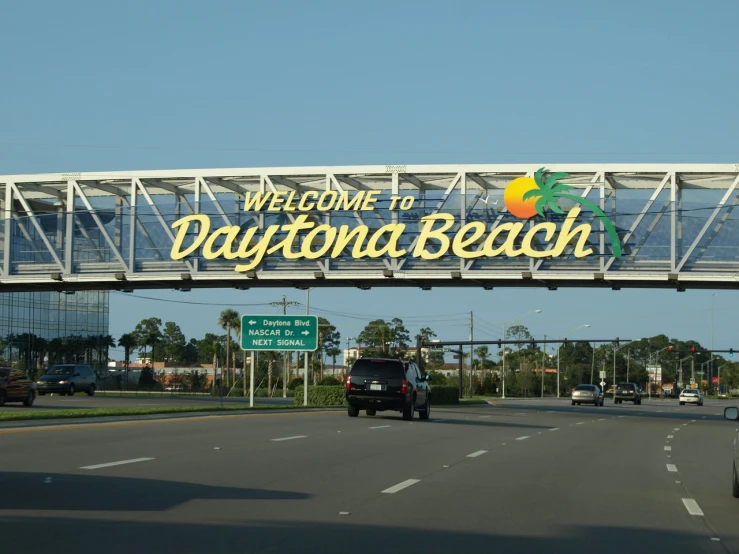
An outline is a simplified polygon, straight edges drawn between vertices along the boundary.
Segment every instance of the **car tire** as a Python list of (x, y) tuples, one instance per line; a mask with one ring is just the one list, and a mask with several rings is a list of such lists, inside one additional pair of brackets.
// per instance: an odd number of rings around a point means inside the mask
[(372, 409), (367, 409), (366, 411), (366, 415), (369, 416), (375, 416), (376, 414), (376, 410)]
[(685, 405), (685, 402), (679, 402), (680, 407), (681, 406)]
[(353, 406), (349, 405), (347, 409), (348, 416), (351, 417), (358, 417), (359, 413), (359, 409)]
[(406, 405), (402, 412), (402, 416), (404, 420), (409, 421), (413, 420), (414, 412), (414, 404), (415, 403), (411, 402), (407, 404)]
[(29, 407), (33, 405), (35, 399), (35, 395), (33, 390), (31, 390), (26, 398), (23, 402), (24, 406)]
[(422, 420), (428, 420), (430, 416), (430, 400), (427, 398), (424, 408), (421, 410), (419, 410), (419, 418)]
[(572, 400), (572, 406), (576, 405), (575, 404), (574, 400), (573, 402)]
[(733, 474), (732, 481), (732, 494), (734, 498), (739, 498), (739, 483), (735, 464), (732, 462), (733, 469), (732, 474)]
[(69, 388), (66, 394), (69, 396), (74, 396), (75, 392), (75, 387), (72, 383)]
[(91, 397), (94, 396), (96, 388), (95, 389), (95, 385), (91, 385), (88, 391), (87, 390), (87, 395)]

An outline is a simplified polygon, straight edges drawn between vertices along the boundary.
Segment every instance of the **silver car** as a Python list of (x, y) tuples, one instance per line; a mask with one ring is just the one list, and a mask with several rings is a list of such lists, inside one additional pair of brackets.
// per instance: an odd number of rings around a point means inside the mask
[(703, 406), (703, 398), (700, 390), (696, 389), (684, 389), (679, 396), (679, 405), (691, 404), (695, 404), (699, 406)]
[[(739, 429), (737, 429), (738, 435), (735, 436), (733, 444), (732, 477), (732, 493), (735, 498), (739, 498), (739, 477), (737, 471), (737, 462), (739, 458), (737, 439), (739, 436)], [(727, 407), (724, 411), (724, 418), (731, 421), (739, 421), (739, 408), (735, 407)]]
[(604, 394), (597, 385), (585, 384), (581, 384), (574, 389), (571, 397), (572, 405), (588, 404), (592, 404), (595, 406), (604, 406)]

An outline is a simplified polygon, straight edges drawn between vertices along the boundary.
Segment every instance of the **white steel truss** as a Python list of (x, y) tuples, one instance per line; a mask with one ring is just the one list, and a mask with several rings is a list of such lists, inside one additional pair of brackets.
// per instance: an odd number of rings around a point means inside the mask
[[(582, 223), (591, 223), (594, 232), (591, 242), (596, 255), (575, 259), (572, 246), (557, 258), (477, 258), (469, 261), (449, 255), (436, 260), (380, 258), (356, 260), (349, 256), (311, 260), (288, 260), (277, 255), (267, 257), (259, 267), (244, 274), (235, 272), (232, 260), (206, 260), (197, 253), (176, 262), (168, 255), (176, 237), (171, 224), (184, 215), (207, 214), (215, 224), (265, 228), (276, 223), (295, 221), (295, 213), (243, 212), (245, 194), (259, 192), (294, 192), (298, 198), (308, 192), (381, 191), (377, 211), (327, 212), (311, 214), (326, 224), (366, 225), (371, 229), (403, 221), (410, 230), (405, 247), (410, 252), (417, 243), (420, 217), (445, 212), (456, 216), (454, 231), (471, 221), (484, 221), (489, 231), (514, 218), (504, 206), (503, 193), (509, 182), (520, 176), (532, 176), (541, 164), (443, 165), (256, 168), (15, 175), (0, 176), (0, 202), (4, 220), (0, 228), (0, 291), (218, 287), (399, 286), (469, 286), (491, 288), (495, 286), (567, 286), (736, 288), (739, 283), (739, 218), (733, 212), (739, 202), (739, 164), (547, 164), (547, 170), (569, 174), (561, 181), (575, 189), (572, 194), (597, 205), (616, 226), (624, 250), (621, 258), (611, 257), (605, 229), (594, 213), (584, 210), (580, 216)], [(392, 195), (414, 196), (414, 209), (392, 212), (383, 203)]]

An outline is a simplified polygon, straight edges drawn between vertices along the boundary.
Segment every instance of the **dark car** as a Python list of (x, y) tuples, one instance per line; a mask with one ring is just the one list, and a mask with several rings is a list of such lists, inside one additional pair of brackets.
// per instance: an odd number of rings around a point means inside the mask
[(353, 365), (346, 381), (346, 399), (348, 403), (348, 416), (357, 418), (360, 410), (366, 410), (367, 415), (374, 416), (377, 411), (399, 411), (405, 420), (412, 420), (416, 410), (422, 420), (429, 419), (430, 411), (431, 390), (428, 383), (432, 376), (423, 376), (416, 364), (395, 359), (373, 358), (360, 358)]
[(94, 371), (90, 366), (81, 364), (60, 364), (51, 367), (45, 374), (41, 376), (37, 382), (38, 394), (42, 395), (56, 392), (62, 395), (66, 394), (71, 396), (80, 391), (85, 392), (90, 396), (94, 395), (96, 388)]
[(21, 402), (26, 406), (32, 406), (36, 396), (36, 385), (26, 375), (23, 371), (10, 368), (0, 368), (0, 406), (2, 406), (7, 402)]
[(616, 385), (614, 397), (614, 403), (620, 404), (624, 401), (628, 401), (632, 402), (636, 405), (640, 405), (642, 397), (640, 388), (634, 383), (620, 383)]

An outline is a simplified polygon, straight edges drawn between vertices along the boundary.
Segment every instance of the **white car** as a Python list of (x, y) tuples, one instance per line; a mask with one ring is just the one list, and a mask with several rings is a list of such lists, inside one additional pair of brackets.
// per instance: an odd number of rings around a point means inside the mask
[(679, 396), (679, 401), (680, 405), (684, 405), (687, 403), (696, 404), (699, 406), (703, 406), (703, 398), (700, 390), (696, 389), (684, 389)]

